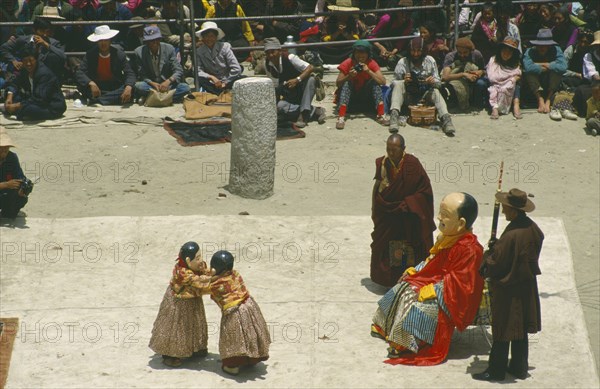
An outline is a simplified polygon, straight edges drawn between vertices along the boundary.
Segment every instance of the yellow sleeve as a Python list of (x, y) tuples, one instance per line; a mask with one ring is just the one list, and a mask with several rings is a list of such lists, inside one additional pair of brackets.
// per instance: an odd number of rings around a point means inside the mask
[(208, 0), (202, 0), (202, 3), (206, 11), (206, 15), (204, 16), (208, 19), (209, 18), (214, 18), (216, 13), (214, 5), (209, 4)]
[(403, 275), (407, 275), (411, 276), (417, 273), (416, 269), (413, 267), (409, 267), (404, 271)]
[(427, 284), (420, 289), (418, 299), (419, 302), (423, 302), (423, 301), (435, 298), (436, 296), (435, 290), (433, 284)]
[(332, 38), (331, 35), (327, 35), (323, 37), (322, 40), (323, 42), (327, 42), (331, 41)]
[(195, 288), (200, 290), (202, 294), (209, 294), (210, 292), (210, 283), (211, 277), (206, 275), (198, 276), (194, 275), (192, 278), (191, 286)]
[[(248, 21), (243, 21), (242, 24), (242, 30), (243, 34), (248, 42), (250, 43), (254, 41), (255, 39)], [(237, 8), (237, 13), (236, 13), (238, 17), (246, 17), (246, 16), (243, 10), (239, 4)]]

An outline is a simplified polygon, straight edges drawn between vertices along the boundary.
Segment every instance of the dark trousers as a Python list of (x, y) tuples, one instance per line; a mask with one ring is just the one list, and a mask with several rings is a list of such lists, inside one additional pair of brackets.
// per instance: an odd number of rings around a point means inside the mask
[[(101, 91), (100, 97), (96, 98), (92, 97), (91, 91), (89, 86), (81, 87), (77, 88), (86, 99), (88, 99), (89, 104), (98, 103), (104, 105), (122, 105), (121, 100), (121, 96), (124, 91), (125, 86), (121, 86), (115, 89), (106, 88), (99, 84), (99, 87)], [(133, 90), (132, 92), (132, 98), (133, 96)]]
[[(524, 73), (524, 79), (525, 83), (531, 92), (537, 97), (539, 92), (540, 97), (546, 98), (550, 92), (555, 92), (559, 89), (561, 82), (561, 75), (553, 71), (547, 71), (540, 74), (530, 73)], [(543, 90), (543, 94), (541, 90)]]
[(4, 218), (15, 219), (19, 211), (28, 201), (28, 197), (23, 197), (18, 195), (18, 190), (10, 189), (8, 190), (0, 191), (0, 217)]
[[(507, 370), (507, 365), (511, 372), (519, 376), (526, 376), (528, 369), (528, 339), (526, 338), (522, 340), (504, 341), (494, 341), (490, 352), (488, 370), (490, 374), (503, 379)], [(510, 346), (511, 356), (510, 365), (508, 362), (509, 344)]]
[(199, 77), (198, 80), (199, 85), (197, 86), (196, 90), (199, 90), (199, 87), (203, 88), (205, 92), (211, 93), (216, 95), (220, 95), (223, 91), (232, 89), (234, 83), (238, 80), (247, 77), (243, 75), (240, 75), (234, 79), (227, 84), (224, 88), (218, 88), (213, 84), (209, 78), (203, 77)]

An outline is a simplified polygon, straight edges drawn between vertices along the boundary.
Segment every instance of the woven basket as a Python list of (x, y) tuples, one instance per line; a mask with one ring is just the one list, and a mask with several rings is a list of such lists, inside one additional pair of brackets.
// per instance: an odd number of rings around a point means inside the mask
[(435, 122), (436, 118), (436, 108), (433, 106), (425, 106), (421, 104), (417, 105), (409, 105), (410, 115), (408, 121), (411, 125), (416, 126), (430, 126)]

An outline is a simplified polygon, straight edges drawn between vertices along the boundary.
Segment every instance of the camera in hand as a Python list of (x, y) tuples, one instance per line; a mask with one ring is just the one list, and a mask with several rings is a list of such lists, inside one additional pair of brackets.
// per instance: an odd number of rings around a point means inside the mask
[(411, 72), (411, 76), (412, 80), (416, 81), (420, 84), (425, 83), (426, 78), (427, 80), (427, 76), (424, 72), (420, 71), (412, 70)]
[(362, 72), (363, 70), (363, 65), (359, 63), (353, 66), (353, 70), (357, 72)]
[(30, 179), (24, 178), (21, 183), (19, 189), (25, 196), (29, 195), (32, 192), (34, 184), (33, 183)]

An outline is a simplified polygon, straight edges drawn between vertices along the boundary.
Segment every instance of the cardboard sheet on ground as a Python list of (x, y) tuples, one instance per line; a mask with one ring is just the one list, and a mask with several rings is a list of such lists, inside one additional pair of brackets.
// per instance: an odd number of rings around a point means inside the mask
[[(0, 317), (20, 317), (19, 331), (14, 346), (7, 387), (330, 387), (482, 387), (488, 384), (471, 380), (470, 373), (485, 369), (489, 348), (478, 326), (454, 336), (447, 363), (431, 367), (392, 366), (382, 363), (386, 357), (386, 343), (369, 335), (369, 326), (382, 290), (368, 280), (372, 223), (369, 217), (340, 217), (173, 216), (169, 217), (108, 217), (77, 219), (27, 219), (28, 229), (0, 229), (1, 253), (0, 291), (2, 298)], [(237, 255), (236, 265), (269, 324), (273, 341), (269, 360), (233, 379), (221, 372), (218, 351), (220, 309), (206, 296), (204, 300), (209, 328), (209, 357), (199, 361), (188, 361), (179, 369), (166, 368), (146, 345), (180, 245), (189, 240), (198, 240), (208, 261), (214, 251), (225, 248)], [(541, 296), (543, 332), (530, 337), (530, 378), (515, 383), (514, 387), (599, 387), (581, 307), (587, 301), (575, 289), (570, 248), (561, 219), (535, 218), (546, 236), (540, 264), (543, 273), (538, 279)], [(484, 243), (489, 235), (490, 217), (477, 220), (474, 231)]]

